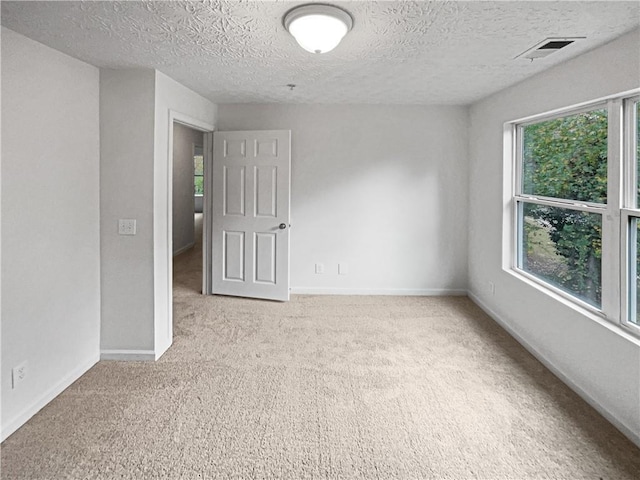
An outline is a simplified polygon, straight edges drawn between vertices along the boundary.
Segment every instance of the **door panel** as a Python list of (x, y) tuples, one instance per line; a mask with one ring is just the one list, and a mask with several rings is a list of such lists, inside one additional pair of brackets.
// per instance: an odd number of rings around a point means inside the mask
[(255, 252), (255, 276), (254, 281), (276, 285), (276, 249), (277, 241), (276, 234), (268, 233), (255, 233), (255, 240), (256, 245)]
[(224, 253), (223, 278), (227, 281), (244, 281), (244, 263), (245, 241), (244, 243), (245, 232), (224, 231), (224, 243), (223, 247)]
[(212, 275), (212, 293), (279, 300), (289, 300), (289, 260), (290, 164), (290, 131), (248, 131), (244, 132), (214, 132), (213, 180)]
[(224, 216), (236, 215), (245, 216), (245, 196), (246, 174), (246, 169), (243, 165), (242, 167), (233, 166), (227, 167), (225, 164), (224, 169)]
[(255, 202), (256, 208), (255, 217), (266, 217), (277, 218), (277, 167), (273, 166), (261, 166), (255, 168)]

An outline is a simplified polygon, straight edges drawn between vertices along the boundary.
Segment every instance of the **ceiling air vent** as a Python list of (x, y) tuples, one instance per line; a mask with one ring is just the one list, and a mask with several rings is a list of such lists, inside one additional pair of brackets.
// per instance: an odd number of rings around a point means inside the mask
[(560, 38), (547, 38), (514, 58), (524, 58), (532, 60), (546, 57), (551, 54), (574, 43), (575, 42), (583, 39), (586, 37), (564, 37)]

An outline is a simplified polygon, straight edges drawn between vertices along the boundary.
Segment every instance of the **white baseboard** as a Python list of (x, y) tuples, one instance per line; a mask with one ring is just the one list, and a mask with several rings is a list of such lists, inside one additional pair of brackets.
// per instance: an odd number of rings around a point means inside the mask
[(100, 354), (100, 360), (130, 361), (156, 361), (156, 355), (153, 350), (102, 350)]
[(46, 391), (14, 417), (2, 426), (1, 437), (2, 442), (27, 422), (32, 417), (85, 373), (99, 361), (99, 355), (94, 355), (80, 364), (53, 386)]
[(194, 247), (195, 246), (195, 242), (192, 242), (188, 244), (173, 252), (173, 257), (174, 257)]
[(307, 287), (292, 287), (289, 291), (293, 294), (324, 295), (366, 295), (399, 296), (463, 296), (467, 295), (467, 289), (365, 289), (343, 288)]
[(565, 384), (596, 410), (630, 440), (640, 448), (640, 435), (629, 428), (599, 402), (579, 386), (573, 382), (573, 380), (544, 356), (534, 347), (520, 336), (503, 318), (490, 308), (477, 296), (469, 290), (468, 297), (504, 329), (530, 353)]
[(156, 361), (171, 347), (173, 340), (172, 338), (168, 338), (170, 339), (165, 339), (157, 344), (154, 354), (154, 360)]

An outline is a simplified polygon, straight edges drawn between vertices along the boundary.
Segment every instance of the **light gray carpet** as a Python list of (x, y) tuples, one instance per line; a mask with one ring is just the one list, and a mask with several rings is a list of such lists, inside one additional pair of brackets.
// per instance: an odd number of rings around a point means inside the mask
[(175, 269), (175, 344), (157, 363), (101, 362), (2, 444), (2, 479), (207, 479), (218, 478), (351, 479), (640, 479), (640, 450), (558, 380), (465, 297), (333, 297), (295, 296), (289, 304), (199, 295), (199, 249), (179, 256)]

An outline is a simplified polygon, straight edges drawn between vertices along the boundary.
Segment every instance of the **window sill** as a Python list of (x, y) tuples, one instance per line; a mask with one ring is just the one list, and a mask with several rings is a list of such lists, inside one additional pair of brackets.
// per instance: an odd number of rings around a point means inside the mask
[(504, 268), (504, 271), (527, 285), (548, 296), (554, 300), (602, 326), (617, 335), (640, 347), (640, 329), (620, 323), (618, 319), (608, 319), (603, 313), (596, 311), (595, 307), (591, 308), (581, 305), (556, 292), (552, 289), (533, 279), (513, 268)]

